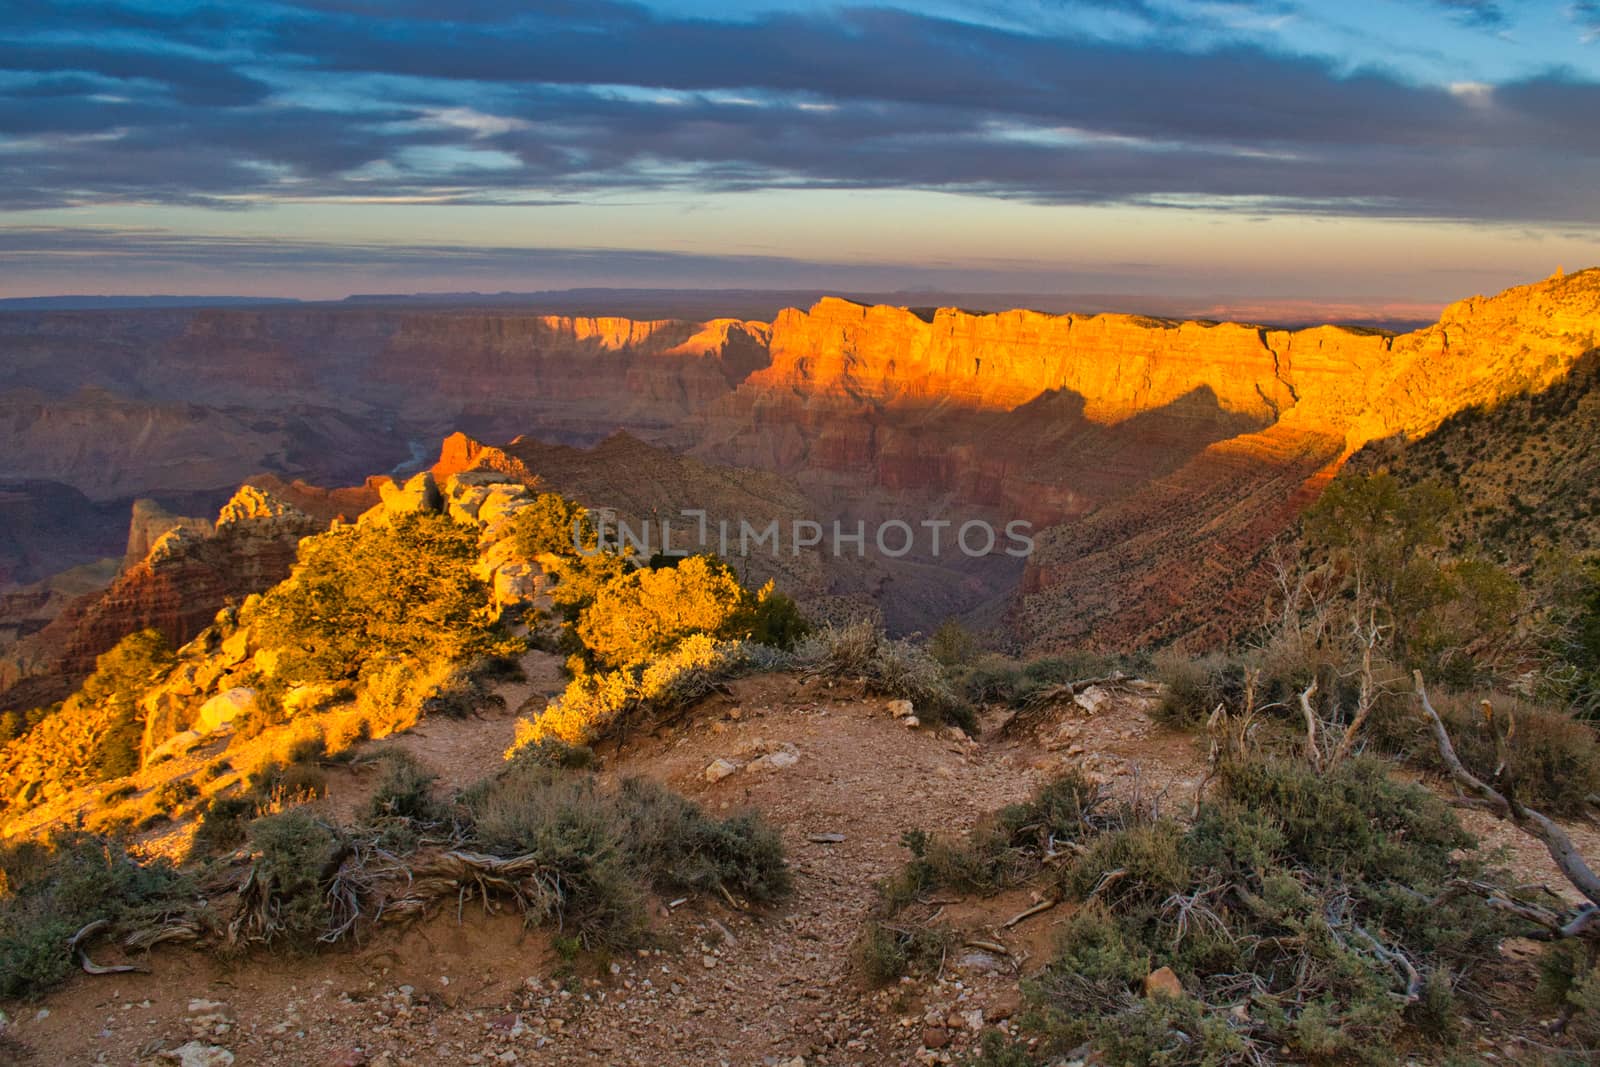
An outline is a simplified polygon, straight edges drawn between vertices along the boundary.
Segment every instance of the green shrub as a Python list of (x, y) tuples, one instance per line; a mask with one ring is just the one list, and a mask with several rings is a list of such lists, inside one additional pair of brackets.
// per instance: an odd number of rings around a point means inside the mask
[(790, 883), (778, 835), (753, 814), (715, 821), (691, 802), (651, 782), (630, 778), (611, 794), (601, 789), (595, 775), (544, 764), (531, 756), (512, 761), (493, 778), (463, 792), (461, 799), (471, 819), (471, 847), (499, 857), (534, 856), (553, 891), (529, 917), (536, 922), (548, 917), (587, 945), (625, 946), (637, 942), (646, 925), (645, 890), (728, 892), (765, 904), (787, 895)]
[(753, 813), (740, 813), (721, 820), (712, 819), (696, 804), (653, 781), (638, 777), (623, 780), (616, 799), (625, 845), (630, 856), (647, 872), (653, 885), (661, 889), (705, 891), (732, 889), (751, 901), (765, 904), (784, 899), (792, 888), (779, 834)]
[(773, 582), (769, 580), (761, 589), (752, 594), (746, 593), (740, 606), (727, 621), (722, 630), (724, 635), (768, 647), (790, 651), (811, 631), (811, 627), (792, 598), (775, 590)]
[(860, 681), (870, 693), (888, 698), (910, 700), (918, 716), (926, 720), (954, 724), (971, 734), (976, 731), (976, 719), (972, 707), (956, 692), (938, 661), (924, 648), (905, 640), (891, 641), (873, 624), (858, 621), (841, 627), (829, 625), (811, 634), (795, 648), (795, 661), (809, 676), (848, 681)]
[(589, 746), (570, 744), (552, 736), (516, 748), (508, 758), (508, 763), (514, 765), (521, 762), (527, 762), (543, 766), (571, 770), (585, 770), (593, 768), (597, 762), (595, 754)]
[(1153, 663), (1155, 678), (1165, 686), (1161, 701), (1153, 713), (1157, 720), (1176, 727), (1190, 728), (1205, 723), (1219, 703), (1238, 711), (1245, 692), (1245, 667), (1225, 656), (1218, 655), (1196, 658), (1173, 652), (1163, 652), (1156, 656)]
[(1552, 1013), (1566, 1013), (1571, 1016), (1566, 1032), (1579, 1045), (1590, 1050), (1600, 1046), (1600, 967), (1595, 964), (1589, 945), (1576, 940), (1554, 942), (1540, 957), (1536, 998), (1541, 1007)]
[(200, 789), (193, 781), (186, 779), (177, 779), (162, 784), (155, 792), (153, 802), (156, 810), (169, 814), (175, 813), (188, 803), (200, 797)]
[(610, 581), (597, 592), (593, 604), (583, 611), (576, 632), (596, 664), (612, 669), (645, 663), (672, 650), (681, 640), (692, 635), (723, 636), (726, 628), (743, 606), (747, 594), (729, 568), (711, 557), (694, 555), (673, 568), (632, 570)]
[(983, 1031), (976, 1055), (971, 1059), (969, 1067), (1037, 1067), (1038, 1062), (1026, 1042), (994, 1029)]
[(593, 549), (596, 544), (596, 533), (587, 511), (582, 505), (554, 493), (540, 493), (528, 505), (517, 511), (512, 523), (511, 536), (515, 550), (522, 558), (532, 560), (542, 555), (576, 556), (580, 549)]
[(420, 513), (393, 517), (389, 523), (340, 526), (300, 541), (299, 560), (289, 579), (265, 594), (250, 615), (260, 646), (278, 653), (277, 676), (307, 682), (362, 678), (369, 666), (399, 659), (461, 661), (508, 653), (514, 646), (488, 614), (489, 588), (472, 573), (478, 550), (478, 532), (439, 515)]
[(283, 763), (269, 760), (250, 773), (245, 779), (247, 790), (259, 797), (293, 802), (320, 797), (326, 792), (326, 775), (319, 766), (309, 763)]
[(580, 938), (586, 946), (625, 946), (637, 942), (646, 925), (643, 888), (627, 854), (615, 811), (593, 777), (527, 764), (511, 773), (502, 773), (492, 787), (470, 801), (476, 848), (500, 856), (534, 856), (552, 891), (528, 917), (535, 922), (550, 918), (564, 931)]
[(573, 745), (585, 745), (626, 729), (644, 715), (688, 706), (717, 690), (724, 679), (744, 669), (747, 660), (744, 646), (696, 634), (681, 641), (672, 651), (644, 665), (629, 666), (610, 671), (590, 673), (580, 668), (561, 696), (532, 717), (517, 720), (513, 743), (506, 753), (508, 760), (523, 748), (552, 738)]
[(954, 668), (969, 663), (976, 653), (977, 644), (971, 633), (956, 620), (949, 617), (936, 629), (928, 641), (928, 651), (936, 661), (946, 668)]
[(146, 691), (170, 671), (175, 662), (175, 656), (166, 638), (156, 629), (144, 629), (125, 636), (110, 650), (97, 657), (95, 670), (84, 682), (79, 691), (82, 700), (88, 703), (120, 705), (134, 707)]
[(393, 749), (380, 756), (382, 770), (371, 795), (361, 810), (361, 817), (368, 825), (398, 819), (427, 824), (442, 822), (448, 818), (448, 808), (434, 796), (433, 789), (437, 776), (428, 771), (413, 757), (403, 750)]
[(247, 840), (247, 823), (257, 815), (258, 798), (251, 795), (213, 796), (202, 809), (187, 857), (190, 862), (197, 862), (225, 852), (230, 852), (242, 846)]
[(247, 839), (254, 856), (253, 878), (259, 886), (263, 901), (257, 914), (256, 938), (267, 944), (284, 943), (297, 948), (311, 948), (328, 932), (330, 912), (326, 891), (346, 846), (336, 830), (300, 806), (276, 814), (263, 816), (248, 824)]
[(143, 729), (139, 701), (145, 691), (172, 668), (174, 657), (164, 637), (157, 630), (147, 629), (126, 636), (114, 647), (97, 658), (95, 670), (62, 709), (71, 712), (71, 705), (101, 707), (110, 718), (98, 729), (94, 745), (87, 757), (85, 768), (92, 779), (107, 780), (130, 775), (139, 769)]
[(959, 690), (966, 700), (975, 704), (1003, 704), (1013, 707), (1022, 707), (1035, 695), (1051, 687), (1092, 678), (1105, 677), (1130, 665), (1120, 657), (1086, 652), (1073, 652), (1021, 662), (998, 656), (983, 657), (959, 674)]
[(85, 833), (62, 833), (48, 840), (0, 845), (0, 998), (37, 996), (59, 983), (77, 968), (68, 950), (68, 939), (93, 920), (107, 919), (114, 935), (192, 911), (195, 890), (190, 881), (164, 860), (141, 862), (131, 857), (120, 843)]
[(886, 985), (912, 970), (933, 968), (943, 959), (951, 944), (949, 932), (933, 927), (912, 927), (898, 926), (872, 919), (857, 939), (852, 949), (855, 962), (862, 975), (873, 985)]
[(577, 642), (574, 625), (607, 585), (627, 574), (633, 566), (628, 560), (611, 551), (595, 551), (587, 555), (546, 557), (543, 563), (556, 581), (550, 591), (552, 605), (568, 625), (563, 628), (563, 636)]
[(982, 657), (960, 674), (960, 692), (965, 699), (974, 704), (1003, 704), (1015, 706), (1020, 703), (1027, 686), (1020, 667), (1016, 662), (999, 656)]
[(1029, 987), (1030, 999), (1041, 1006), (1053, 1044), (1077, 1043), (1093, 1035), (1102, 1016), (1118, 1013), (1132, 1003), (1135, 990), (1152, 968), (1149, 953), (1138, 942), (1130, 942), (1119, 923), (1100, 905), (1089, 905), (1073, 913), (1060, 928), (1057, 952)]
[(1151, 909), (1190, 884), (1192, 873), (1183, 849), (1183, 831), (1173, 822), (1161, 821), (1135, 825), (1116, 833), (1098, 836), (1065, 872), (1063, 879), (1067, 891), (1078, 900), (1097, 900), (1116, 910)]
[(880, 885), (880, 893), (890, 914), (900, 911), (924, 893), (940, 887), (961, 892), (988, 893), (1021, 883), (1038, 872), (1047, 857), (1092, 837), (1106, 823), (1098, 811), (1101, 801), (1100, 790), (1074, 769), (1041, 785), (1029, 801), (1005, 807), (964, 837), (930, 834), (916, 829), (905, 834), (900, 842), (913, 856), (897, 873)]
[[(1253, 760), (1223, 764), (1214, 791), (1188, 827), (1130, 810), (1103, 813), (1093, 789), (1069, 778), (1049, 784), (1027, 804), (1003, 810), (959, 841), (907, 835), (914, 859), (884, 889), (891, 910), (932, 885), (988, 893), (1022, 880), (1056, 886), (1079, 905), (1066, 914), (1055, 956), (1026, 988), (1031, 1008), (1022, 1018), (1041, 1055), (1061, 1055), (1087, 1042), (1104, 1062), (1199, 1065), (1272, 1061), (1393, 1062), (1413, 1041), (1453, 1041), (1464, 1004), (1477, 1003), (1499, 964), (1498, 946), (1514, 926), (1475, 896), (1445, 893), (1457, 878), (1496, 881), (1445, 803), (1421, 787), (1395, 782), (1379, 761), (1357, 758), (1321, 775), (1288, 760)], [(870, 930), (860, 946), (886, 974), (897, 962), (898, 940)], [(1152, 970), (1173, 969), (1186, 995), (1170, 999), (1145, 996), (1141, 983)], [(1023, 1045), (999, 1043), (991, 1050), (997, 1063), (1022, 1061)], [(1409, 1004), (1401, 995), (1411, 985), (1399, 959), (1415, 969), (1417, 998)], [(1561, 996), (1580, 985), (1570, 979)]]

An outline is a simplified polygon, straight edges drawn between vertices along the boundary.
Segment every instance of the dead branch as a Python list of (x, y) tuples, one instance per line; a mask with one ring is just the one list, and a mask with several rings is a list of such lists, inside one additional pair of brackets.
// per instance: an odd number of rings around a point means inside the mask
[(1354, 746), (1371, 713), (1376, 702), (1377, 692), (1373, 668), (1373, 656), (1383, 632), (1374, 615), (1369, 614), (1366, 626), (1362, 626), (1358, 620), (1354, 622), (1355, 636), (1362, 649), (1362, 659), (1359, 677), (1360, 681), (1357, 710), (1339, 742), (1327, 760), (1325, 767), (1330, 769), (1346, 758)]
[(986, 951), (1009, 958), (1013, 958), (1010, 950), (998, 942), (979, 939), (968, 939), (963, 942), (963, 947), (971, 947)]
[[(1489, 809), (1543, 844), (1569, 883), (1588, 900), (1590, 909), (1600, 908), (1600, 879), (1579, 852), (1566, 832), (1551, 819), (1524, 805), (1512, 795), (1502, 793), (1467, 770), (1457, 755), (1441, 717), (1431, 703), (1420, 670), (1413, 674), (1416, 695), (1433, 734), (1437, 748), (1453, 780), (1464, 789), (1484, 801)], [(1595, 927), (1594, 922), (1586, 921), (1578, 928), (1583, 935), (1590, 936)], [(1574, 933), (1561, 936), (1580, 936)]]
[(201, 927), (196, 923), (185, 920), (171, 920), (159, 926), (143, 928), (130, 933), (123, 943), (126, 948), (147, 951), (162, 943), (173, 942), (193, 942), (201, 937)]
[(1042, 901), (1010, 918), (1001, 924), (1000, 929), (1008, 929), (1033, 916), (1053, 908), (1059, 903), (1059, 899), (1051, 898)]
[(1305, 720), (1306, 728), (1305, 752), (1308, 761), (1314, 770), (1320, 773), (1324, 767), (1318, 735), (1318, 726), (1319, 718), (1312, 706), (1311, 701), (1318, 691), (1318, 683), (1314, 678), (1310, 685), (1299, 694), (1299, 703)]
[(1586, 904), (1574, 910), (1559, 910), (1509, 896), (1504, 888), (1488, 883), (1458, 878), (1429, 903), (1436, 906), (1467, 893), (1479, 896), (1493, 909), (1515, 916), (1542, 928), (1541, 932), (1527, 935), (1530, 939), (1547, 941), (1574, 938), (1591, 938), (1600, 932), (1600, 908)]
[(1086, 904), (1095, 900), (1105, 891), (1128, 875), (1128, 871), (1124, 868), (1117, 868), (1103, 874), (1089, 893), (1085, 898)]
[(1386, 947), (1371, 934), (1360, 923), (1351, 923), (1351, 929), (1365, 941), (1379, 960), (1400, 970), (1406, 979), (1406, 990), (1402, 1002), (1407, 1005), (1414, 1003), (1420, 998), (1424, 982), (1415, 967), (1403, 953)]
[(87, 953), (86, 942), (110, 927), (109, 920), (102, 918), (88, 923), (69, 939), (67, 950), (77, 958), (83, 971), (91, 975), (102, 975), (135, 972), (141, 969), (133, 965), (98, 965), (91, 960)]

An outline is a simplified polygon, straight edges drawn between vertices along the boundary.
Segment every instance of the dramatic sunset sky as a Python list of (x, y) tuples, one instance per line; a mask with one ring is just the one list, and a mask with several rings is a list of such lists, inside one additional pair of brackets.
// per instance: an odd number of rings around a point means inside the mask
[(866, 0), (862, 3), (563, 0), (536, 2), (349, 0), (182, 4), (0, 0), (0, 297), (60, 293), (240, 293), (336, 299), (354, 291), (525, 290), (576, 286), (737, 287), (1158, 294), (1231, 303), (1310, 300), (1332, 307), (1418, 307), (1600, 262), (1600, 0), (1098, 0)]

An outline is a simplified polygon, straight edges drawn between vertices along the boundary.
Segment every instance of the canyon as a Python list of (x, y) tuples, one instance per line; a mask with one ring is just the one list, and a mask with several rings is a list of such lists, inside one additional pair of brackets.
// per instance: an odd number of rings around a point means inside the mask
[[(506, 308), (351, 306), (0, 312), (0, 429), (9, 443), (0, 468), (0, 583), (35, 630), (51, 594), (31, 585), (69, 568), (127, 556), (111, 588), (57, 614), (53, 634), (136, 624), (183, 628), (292, 560), (292, 533), (235, 586), (195, 573), (162, 593), (140, 569), (165, 536), (199, 559), (227, 524), (209, 522), (245, 481), (316, 527), (377, 492), (369, 476), (479, 458), (484, 447), (559, 491), (641, 521), (701, 509), (713, 520), (856, 522), (1030, 522), (1038, 547), (1029, 560), (918, 550), (900, 559), (868, 552), (746, 555), (746, 573), (787, 586), (822, 614), (874, 613), (898, 631), (930, 630), (946, 617), (961, 618), (1002, 644), (1036, 650), (1206, 644), (1234, 638), (1252, 622), (1270, 578), (1264, 559), (1343, 461), (1370, 441), (1424, 436), (1453, 413), (1552, 385), (1598, 345), (1600, 270), (1586, 270), (1450, 305), (1435, 324), (1402, 335), (1330, 325), (1297, 330), (1119, 314), (1080, 315), (867, 306), (831, 296), (763, 322), (543, 315)], [(78, 668), (99, 639), (69, 645)], [(312, 486), (351, 486), (343, 499)]]

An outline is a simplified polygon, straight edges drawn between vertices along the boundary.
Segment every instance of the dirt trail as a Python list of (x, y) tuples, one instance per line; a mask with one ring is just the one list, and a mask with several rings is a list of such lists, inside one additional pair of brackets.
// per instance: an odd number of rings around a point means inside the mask
[[(16, 1030), (39, 1064), (168, 1064), (189, 1041), (191, 1062), (204, 1063), (202, 1048), (226, 1049), (236, 1064), (381, 1065), (460, 1063), (726, 1064), (742, 1065), (948, 1062), (1017, 1006), (1016, 979), (1007, 961), (977, 950), (953, 951), (938, 979), (870, 990), (855, 973), (850, 949), (876, 899), (874, 885), (907, 858), (898, 841), (907, 828), (962, 832), (986, 812), (1024, 797), (1047, 775), (1086, 758), (1120, 791), (1166, 785), (1187, 803), (1201, 766), (1195, 741), (1151, 725), (1141, 698), (1125, 697), (1043, 745), (988, 736), (973, 742), (949, 730), (907, 729), (852, 687), (832, 688), (779, 675), (744, 679), (676, 724), (603, 755), (605, 777), (648, 774), (722, 813), (753, 805), (781, 828), (795, 877), (796, 894), (780, 908), (748, 914), (716, 898), (657, 903), (656, 947), (633, 954), (566, 965), (550, 949), (548, 935), (474, 907), (459, 922), (453, 911), (407, 929), (378, 931), (358, 947), (295, 959), (257, 953), (231, 966), (185, 950), (157, 951), (149, 973), (78, 979), (38, 1005), (17, 1008)], [(548, 691), (557, 677), (535, 662), (528, 682), (506, 694), (508, 708), (460, 721), (436, 720), (415, 733), (373, 744), (405, 747), (454, 786), (489, 773), (507, 744), (519, 698)], [(1054, 915), (1048, 911), (1000, 937), (1018, 951), (1047, 944)], [(341, 771), (326, 802), (338, 810), (353, 806), (371, 776)], [(961, 914), (976, 928), (1029, 902), (1004, 898)], [(707, 782), (704, 769), (717, 758), (741, 765), (722, 781)], [(844, 835), (836, 844), (809, 840), (818, 834)]]

